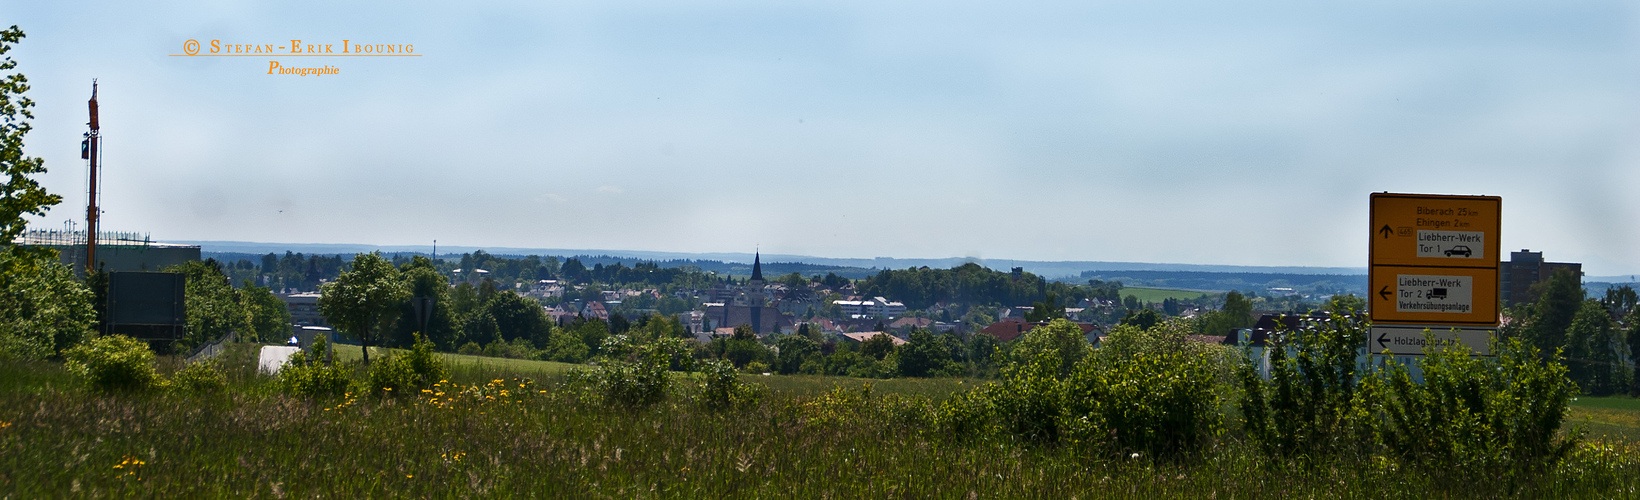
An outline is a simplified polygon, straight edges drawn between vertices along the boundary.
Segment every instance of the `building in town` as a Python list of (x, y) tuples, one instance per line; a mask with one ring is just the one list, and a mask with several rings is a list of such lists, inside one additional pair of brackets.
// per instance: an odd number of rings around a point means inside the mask
[(1500, 304), (1505, 307), (1513, 306), (1532, 300), (1529, 290), (1532, 285), (1549, 280), (1557, 270), (1563, 269), (1582, 279), (1581, 263), (1544, 262), (1542, 252), (1534, 252), (1523, 248), (1520, 252), (1511, 252), (1510, 261), (1499, 262), (1499, 284)]

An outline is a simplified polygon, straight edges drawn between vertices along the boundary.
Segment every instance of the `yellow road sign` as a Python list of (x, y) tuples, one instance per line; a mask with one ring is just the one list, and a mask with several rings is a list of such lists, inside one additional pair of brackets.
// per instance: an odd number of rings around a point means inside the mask
[(1499, 233), (1501, 198), (1493, 196), (1455, 196), (1373, 193), (1371, 200), (1371, 216), (1372, 232), (1370, 250), (1372, 265), (1389, 265), (1496, 268), (1500, 257)]
[(1373, 322), (1400, 322), (1426, 324), (1493, 325), (1498, 324), (1498, 274), (1496, 269), (1411, 267), (1401, 266), (1377, 266), (1372, 269), (1370, 296), (1370, 309)]
[(1371, 223), (1369, 275), (1369, 313), (1373, 324), (1479, 326), (1495, 327), (1498, 323), (1498, 274), (1501, 198), (1493, 196), (1467, 196), (1373, 193), (1371, 197)]

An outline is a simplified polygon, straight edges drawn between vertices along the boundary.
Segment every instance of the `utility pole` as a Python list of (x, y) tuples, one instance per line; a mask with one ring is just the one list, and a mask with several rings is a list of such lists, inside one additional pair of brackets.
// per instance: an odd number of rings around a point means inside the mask
[(86, 272), (88, 276), (96, 271), (95, 251), (97, 235), (98, 210), (97, 203), (98, 169), (98, 147), (100, 140), (100, 129), (98, 116), (97, 89), (97, 84), (94, 78), (93, 85), (93, 94), (88, 104), (90, 116), (89, 126), (90, 130), (86, 135), (86, 146), (83, 150), (86, 157), (89, 161), (89, 183), (87, 217), (87, 251)]

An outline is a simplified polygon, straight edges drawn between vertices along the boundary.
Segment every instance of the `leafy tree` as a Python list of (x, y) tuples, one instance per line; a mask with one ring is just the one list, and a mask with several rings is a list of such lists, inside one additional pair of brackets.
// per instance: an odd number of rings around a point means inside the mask
[(1326, 312), (1341, 314), (1362, 313), (1366, 312), (1366, 300), (1353, 294), (1345, 295), (1334, 295), (1330, 297), (1324, 307)]
[(1618, 350), (1620, 344), (1615, 331), (1615, 326), (1605, 306), (1594, 298), (1584, 301), (1566, 332), (1567, 346), (1565, 353), (1571, 377), (1586, 393), (1597, 395), (1607, 395), (1619, 389), (1618, 382), (1630, 379)]
[(185, 291), (186, 333), (181, 344), (189, 347), (201, 345), (219, 338), (231, 331), (245, 331), (248, 326), (247, 316), (243, 315), (240, 301), (221, 268), (221, 264), (214, 259), (207, 259), (203, 261), (192, 261), (167, 268), (167, 272), (179, 273), (185, 275)]
[[(32, 108), (35, 102), (23, 95), (30, 89), (26, 76), (19, 72), (0, 76), (0, 170), (7, 178), (0, 188), (0, 248), (4, 251), (0, 264), (0, 357), (38, 358), (58, 355), (65, 349), (89, 335), (96, 318), (89, 289), (74, 280), (69, 269), (56, 262), (55, 252), (22, 248), (11, 244), (28, 227), (24, 215), (43, 216), (49, 208), (61, 202), (61, 197), (48, 192), (29, 175), (46, 173), (43, 159), (24, 156), (24, 136), (32, 129)], [(0, 56), (8, 53), (26, 34), (14, 25), (0, 32)], [(17, 62), (8, 56), (0, 64), (0, 72), (16, 69)]]
[(1025, 364), (1035, 362), (1042, 356), (1055, 363), (1056, 372), (1060, 377), (1069, 374), (1073, 366), (1087, 355), (1091, 348), (1082, 329), (1076, 324), (1064, 319), (1056, 319), (1046, 325), (1034, 328), (1027, 332), (1011, 352), (1017, 363)]
[(721, 342), (722, 356), (739, 368), (744, 367), (751, 362), (765, 360), (769, 355), (768, 349), (756, 340), (755, 335), (748, 339), (738, 335), (727, 339), (715, 339), (714, 343)]
[(1576, 275), (1565, 269), (1558, 269), (1548, 281), (1536, 284), (1531, 287), (1538, 298), (1530, 310), (1530, 326), (1526, 332), (1534, 346), (1547, 355), (1567, 347), (1566, 331), (1581, 308), (1584, 300), (1584, 293)]
[(872, 337), (860, 343), (859, 350), (861, 354), (872, 358), (876, 360), (883, 360), (894, 351), (895, 347), (891, 337), (887, 333), (882, 333)]
[(92, 303), (92, 292), (83, 284), (75, 280), (72, 271), (51, 256), (27, 251), (0, 251), (0, 359), (40, 359), (59, 356), (67, 349), (93, 335), (93, 326), (96, 318)]
[(1202, 320), (1197, 323), (1200, 325), (1199, 334), (1220, 336), (1228, 334), (1231, 329), (1245, 328), (1252, 325), (1253, 320), (1251, 316), (1252, 302), (1238, 292), (1232, 291), (1226, 294), (1225, 304), (1220, 310), (1211, 312), (1203, 316)]
[(990, 367), (999, 351), (1001, 343), (997, 338), (989, 334), (977, 333), (972, 336), (967, 344), (968, 354), (968, 359), (972, 360), (976, 366), (982, 369)]
[[(456, 306), (448, 280), (443, 273), (439, 272), (431, 260), (421, 256), (416, 256), (400, 266), (401, 274), (413, 298), (400, 306), (400, 316), (411, 320), (397, 322), (392, 344), (400, 346), (412, 345), (415, 333), (423, 328), (411, 302), (417, 298), (431, 298), (432, 306), (423, 336), (441, 350), (454, 350), (457, 344), (457, 329)], [(472, 292), (472, 288), (468, 286), (467, 291)], [(469, 299), (476, 300), (476, 296)]]
[(1161, 317), (1153, 309), (1145, 308), (1135, 311), (1131, 311), (1123, 317), (1119, 324), (1124, 325), (1131, 325), (1139, 327), (1141, 329), (1148, 329), (1156, 325), (1161, 322)]
[(494, 318), (501, 340), (510, 342), (516, 339), (524, 339), (542, 346), (549, 340), (551, 322), (540, 305), (532, 299), (520, 296), (510, 291), (500, 292), (492, 298), (487, 306), (490, 315)]
[(398, 318), (399, 306), (410, 297), (410, 291), (401, 277), (399, 270), (377, 252), (366, 254), (358, 254), (353, 261), (351, 271), (341, 273), (336, 280), (323, 286), (318, 304), (321, 313), (341, 330), (359, 337), (365, 363), (369, 364), (369, 347), (378, 341), (381, 332)]
[(546, 360), (570, 363), (581, 363), (589, 357), (589, 348), (577, 331), (558, 327), (551, 332), (550, 339), (545, 347), (542, 355)]
[(780, 374), (788, 374), (797, 373), (804, 362), (811, 357), (819, 355), (820, 349), (819, 343), (807, 336), (801, 335), (783, 335), (777, 343), (778, 353), (775, 368)]
[(291, 316), (285, 303), (276, 296), (268, 288), (251, 285), (248, 281), (237, 292), (239, 304), (246, 317), (245, 329), (240, 338), (253, 341), (271, 341), (283, 338), (290, 334)]
[(1630, 284), (1619, 287), (1611, 287), (1607, 289), (1605, 298), (1601, 300), (1602, 305), (1608, 309), (1614, 319), (1622, 319), (1629, 315), (1640, 301), (1640, 297)]
[[(0, 76), (0, 170), (9, 178), (0, 188), (0, 244), (10, 247), (12, 242), (26, 229), (27, 223), (23, 215), (43, 216), (49, 208), (61, 202), (61, 197), (47, 192), (36, 180), (28, 177), (33, 174), (42, 174), (46, 172), (43, 159), (23, 155), (24, 136), (32, 130), (32, 108), (35, 102), (23, 95), (30, 89), (27, 78), (21, 72)], [(0, 56), (7, 53), (26, 35), (18, 26), (14, 25), (0, 32)], [(16, 69), (17, 62), (8, 56), (0, 64), (0, 72)]]
[(793, 272), (789, 274), (782, 276), (776, 279), (776, 282), (784, 285), (792, 289), (806, 288), (809, 281), (801, 276), (801, 274), (797, 272)]
[(1142, 305), (1135, 295), (1127, 295), (1122, 301), (1125, 308), (1129, 310), (1137, 310), (1142, 308)]
[[(1630, 360), (1640, 360), (1640, 308), (1633, 308), (1625, 318), (1626, 330), (1624, 336), (1629, 350)], [(1640, 366), (1632, 370), (1631, 394), (1640, 394)]]
[(908, 342), (898, 350), (898, 367), (902, 375), (913, 377), (923, 377), (943, 374), (950, 371), (952, 363), (951, 354), (945, 342), (926, 329), (917, 328), (912, 331)]
[(585, 281), (584, 276), (587, 270), (584, 264), (577, 258), (568, 258), (561, 267), (560, 274), (564, 280), (570, 283), (577, 283)]
[(1032, 310), (1025, 314), (1025, 320), (1032, 322), (1038, 322), (1049, 321), (1055, 319), (1065, 318), (1065, 307), (1059, 303), (1056, 293), (1049, 292), (1043, 301), (1033, 303)]
[[(570, 326), (581, 340), (584, 345), (588, 346), (589, 350), (594, 350), (603, 345), (610, 334), (608, 326), (604, 321), (597, 319), (583, 319), (578, 317)], [(598, 354), (596, 351), (588, 354)]]

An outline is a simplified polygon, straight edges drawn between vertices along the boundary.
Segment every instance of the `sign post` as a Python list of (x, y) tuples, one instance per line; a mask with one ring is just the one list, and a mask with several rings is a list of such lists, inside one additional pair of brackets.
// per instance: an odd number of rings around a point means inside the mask
[(1490, 355), (1490, 340), (1498, 327), (1498, 275), (1501, 198), (1494, 196), (1472, 196), (1372, 193), (1370, 206), (1371, 218), (1368, 308), (1373, 327), (1367, 343), (1369, 353), (1389, 352), (1399, 355), (1419, 355), (1428, 344), (1423, 333), (1426, 328), (1435, 334), (1434, 347), (1464, 345), (1482, 355)]

